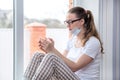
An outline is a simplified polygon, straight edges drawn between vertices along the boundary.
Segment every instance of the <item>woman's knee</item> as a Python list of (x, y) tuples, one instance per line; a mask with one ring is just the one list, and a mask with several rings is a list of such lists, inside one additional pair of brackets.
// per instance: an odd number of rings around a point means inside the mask
[(46, 57), (50, 59), (54, 59), (58, 57), (58, 56), (52, 53), (49, 53), (45, 55)]
[(45, 54), (37, 52), (33, 54), (33, 58), (38, 58), (45, 55)]

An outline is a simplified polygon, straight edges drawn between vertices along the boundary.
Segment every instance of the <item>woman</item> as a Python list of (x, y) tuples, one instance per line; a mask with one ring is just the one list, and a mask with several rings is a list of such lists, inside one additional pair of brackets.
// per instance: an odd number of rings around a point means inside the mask
[(54, 42), (51, 38), (41, 39), (39, 43), (40, 48), (46, 52), (46, 54), (39, 53), (35, 53), (29, 65), (28, 66), (24, 75), (27, 80), (48, 80), (52, 78), (53, 76), (57, 78), (59, 80), (99, 80), (100, 78), (100, 66), (101, 54), (103, 51), (103, 49), (101, 41), (97, 31), (95, 27), (93, 16), (91, 12), (91, 11), (83, 9), (82, 7), (72, 7), (68, 12), (65, 23), (67, 26), (71, 34), (71, 36), (68, 42), (65, 50), (63, 54), (60, 53), (54, 46)]

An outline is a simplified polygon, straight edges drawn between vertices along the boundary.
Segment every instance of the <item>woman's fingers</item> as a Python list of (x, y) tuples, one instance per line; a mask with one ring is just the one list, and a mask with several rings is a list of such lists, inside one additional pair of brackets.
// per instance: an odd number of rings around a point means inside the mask
[(47, 40), (48, 39), (40, 39), (39, 44), (40, 48), (44, 49), (45, 51), (46, 49), (48, 44), (49, 44)]
[(54, 45), (54, 41), (50, 38), (46, 38), (44, 39), (40, 39), (39, 41), (39, 45), (40, 49), (44, 50), (45, 52), (49, 52), (52, 48)]

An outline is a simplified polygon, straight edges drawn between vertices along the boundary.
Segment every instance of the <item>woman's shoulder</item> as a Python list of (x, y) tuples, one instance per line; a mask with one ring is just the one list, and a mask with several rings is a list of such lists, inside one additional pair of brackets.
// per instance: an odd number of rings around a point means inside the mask
[(90, 44), (96, 44), (94, 45), (99, 44), (100, 46), (100, 42), (95, 36), (91, 36), (87, 42), (85, 43)]
[(94, 41), (99, 41), (98, 38), (94, 37), (96, 36), (92, 36), (88, 39)]

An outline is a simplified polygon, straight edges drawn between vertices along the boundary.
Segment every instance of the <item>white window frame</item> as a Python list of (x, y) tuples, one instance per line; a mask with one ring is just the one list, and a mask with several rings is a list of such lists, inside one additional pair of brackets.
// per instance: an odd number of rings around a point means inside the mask
[(23, 51), (24, 53), (23, 48), (24, 41), (23, 36), (24, 32), (22, 31), (24, 30), (23, 27), (23, 0), (13, 0), (13, 27), (14, 25), (13, 30), (13, 34), (14, 32), (13, 36), (14, 34), (13, 41), (13, 46), (14, 44), (13, 51), (13, 56), (14, 54), (13, 59), (14, 57), (13, 62), (13, 67), (14, 65), (13, 70), (13, 80), (22, 80), (23, 74), (23, 67), (24, 63), (23, 65), (24, 60)]

